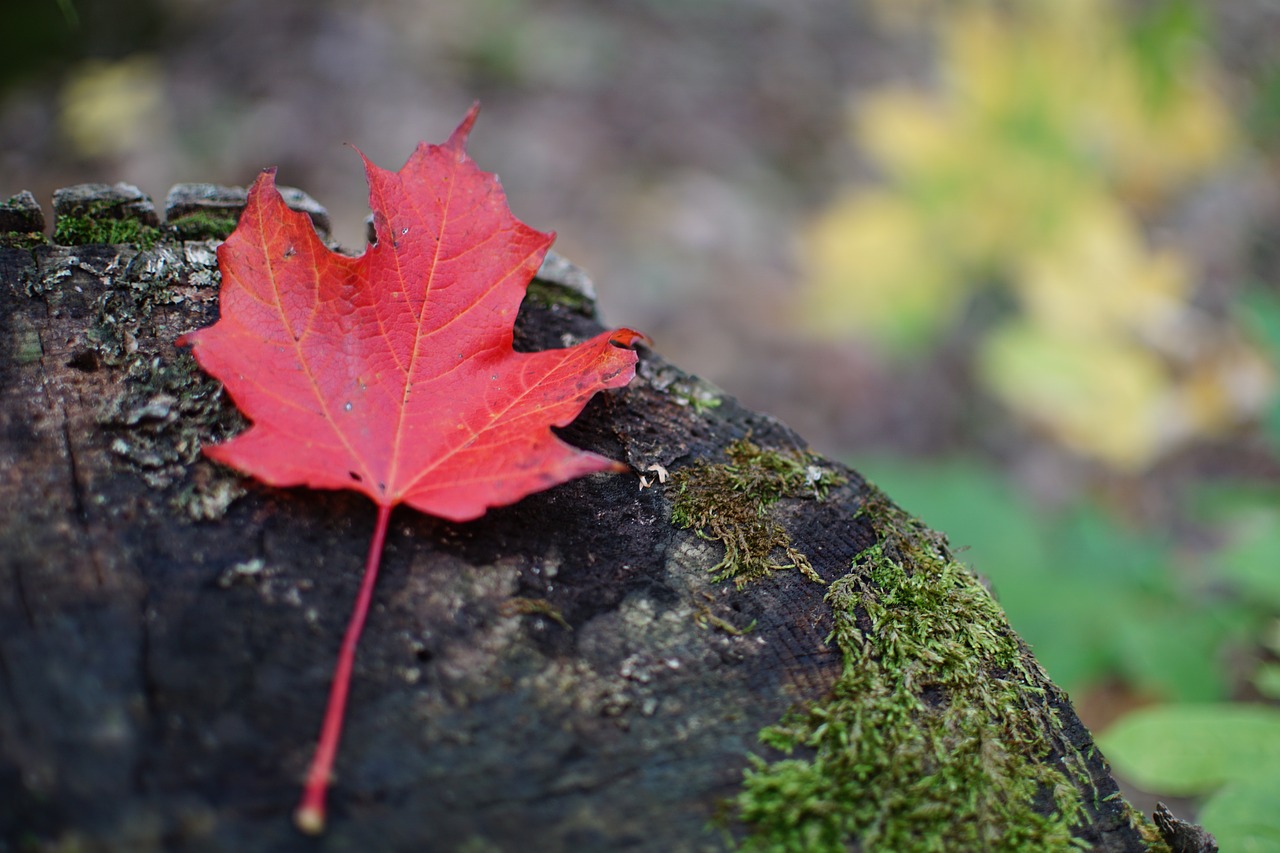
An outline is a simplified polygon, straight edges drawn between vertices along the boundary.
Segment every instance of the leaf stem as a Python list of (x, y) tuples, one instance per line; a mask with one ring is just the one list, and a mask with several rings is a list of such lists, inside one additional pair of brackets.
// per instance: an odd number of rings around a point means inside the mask
[(392, 505), (379, 505), (375, 528), (358, 597), (341, 646), (319, 740), (306, 781), (301, 801), (294, 814), (295, 825), (304, 833), (315, 835), (323, 832), (326, 818), (325, 800), (340, 737), (356, 649), (367, 615), (378, 573)]

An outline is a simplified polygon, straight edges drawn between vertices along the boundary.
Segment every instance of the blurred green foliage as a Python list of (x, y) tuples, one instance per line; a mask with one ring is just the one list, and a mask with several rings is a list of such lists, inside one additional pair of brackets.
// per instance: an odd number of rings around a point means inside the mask
[(1208, 794), (1199, 816), (1200, 822), (1215, 835), (1221, 850), (1255, 853), (1280, 849), (1280, 746), (1280, 709), (1263, 705), (1215, 704), (1159, 706), (1134, 712), (1109, 730), (1099, 742), (1117, 770), (1149, 790), (1165, 791), (1186, 796)]
[(1251, 135), (1261, 146), (1274, 150), (1280, 143), (1280, 66), (1273, 66), (1264, 72), (1252, 104), (1246, 115), (1247, 124)]
[[(1236, 307), (1236, 312), (1241, 324), (1251, 332), (1251, 337), (1258, 342), (1273, 365), (1280, 365), (1280, 289), (1265, 289), (1259, 285), (1248, 289)], [(1264, 427), (1273, 447), (1280, 448), (1280, 398), (1274, 398), (1263, 417)], [(1277, 89), (1277, 127), (1280, 128), (1280, 85)], [(1280, 76), (1276, 80), (1280, 84)]]

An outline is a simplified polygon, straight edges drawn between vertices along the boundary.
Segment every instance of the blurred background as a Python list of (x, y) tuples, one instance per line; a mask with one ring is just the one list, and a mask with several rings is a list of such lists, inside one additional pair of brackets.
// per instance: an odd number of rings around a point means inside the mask
[(361, 251), (367, 195), (353, 143), (383, 167), (399, 167), (418, 140), (443, 141), (476, 98), (484, 104), (469, 150), (483, 168), (499, 173), (518, 217), (560, 235), (556, 247), (594, 277), (607, 322), (644, 329), (667, 358), (796, 427), (817, 449), (852, 464), (950, 539), (993, 584), (1017, 629), (1074, 701), (1144, 808), (1144, 792), (1181, 798), (1233, 850), (1280, 849), (1280, 696), (1280, 6), (1270, 0), (1207, 4), (1178, 0), (952, 0), (372, 0), (357, 5), (333, 0), (21, 0), (0, 11), (0, 199), (29, 188), (47, 208), (53, 188), (82, 181), (129, 181), (161, 202), (173, 182), (248, 184), (265, 165), (330, 208), (340, 243)]

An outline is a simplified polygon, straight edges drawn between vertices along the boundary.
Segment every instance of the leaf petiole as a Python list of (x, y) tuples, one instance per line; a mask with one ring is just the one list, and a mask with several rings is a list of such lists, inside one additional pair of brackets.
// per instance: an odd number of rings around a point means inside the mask
[(294, 814), (295, 826), (304, 833), (315, 835), (323, 832), (326, 818), (325, 798), (332, 775), (332, 769), (341, 733), (356, 649), (367, 615), (376, 581), (390, 516), (393, 505), (380, 505), (359, 594), (341, 646), (318, 744), (307, 777), (301, 801)]

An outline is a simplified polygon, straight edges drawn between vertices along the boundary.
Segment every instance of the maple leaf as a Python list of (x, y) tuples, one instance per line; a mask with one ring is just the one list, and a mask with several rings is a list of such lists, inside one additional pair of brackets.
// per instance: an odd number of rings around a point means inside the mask
[(252, 186), (237, 228), (217, 250), (222, 279), (219, 322), (179, 338), (206, 371), (219, 379), (253, 426), (224, 444), (204, 448), (208, 456), (275, 486), (357, 490), (371, 497), (379, 510), (359, 596), (339, 656), (321, 736), (295, 820), (302, 830), (319, 833), (324, 826), (324, 800), (340, 733), (355, 649), (370, 603), (391, 510), (400, 503), (451, 521), (470, 521), (488, 510), (582, 475), (626, 466), (562, 442), (550, 429), (570, 423), (597, 391), (624, 386), (633, 378), (637, 354), (625, 347), (642, 336), (628, 328), (604, 333), (574, 347), (531, 353), (513, 350), (513, 327), (523, 295), (555, 235), (536, 231), (513, 217), (496, 176), (481, 171), (464, 151), (479, 106), (474, 106), (444, 145), (420, 144), (400, 172), (385, 171), (364, 158), (377, 241), (356, 259), (325, 248), (305, 214), (288, 209), (274, 185), (274, 170), (266, 170)]

